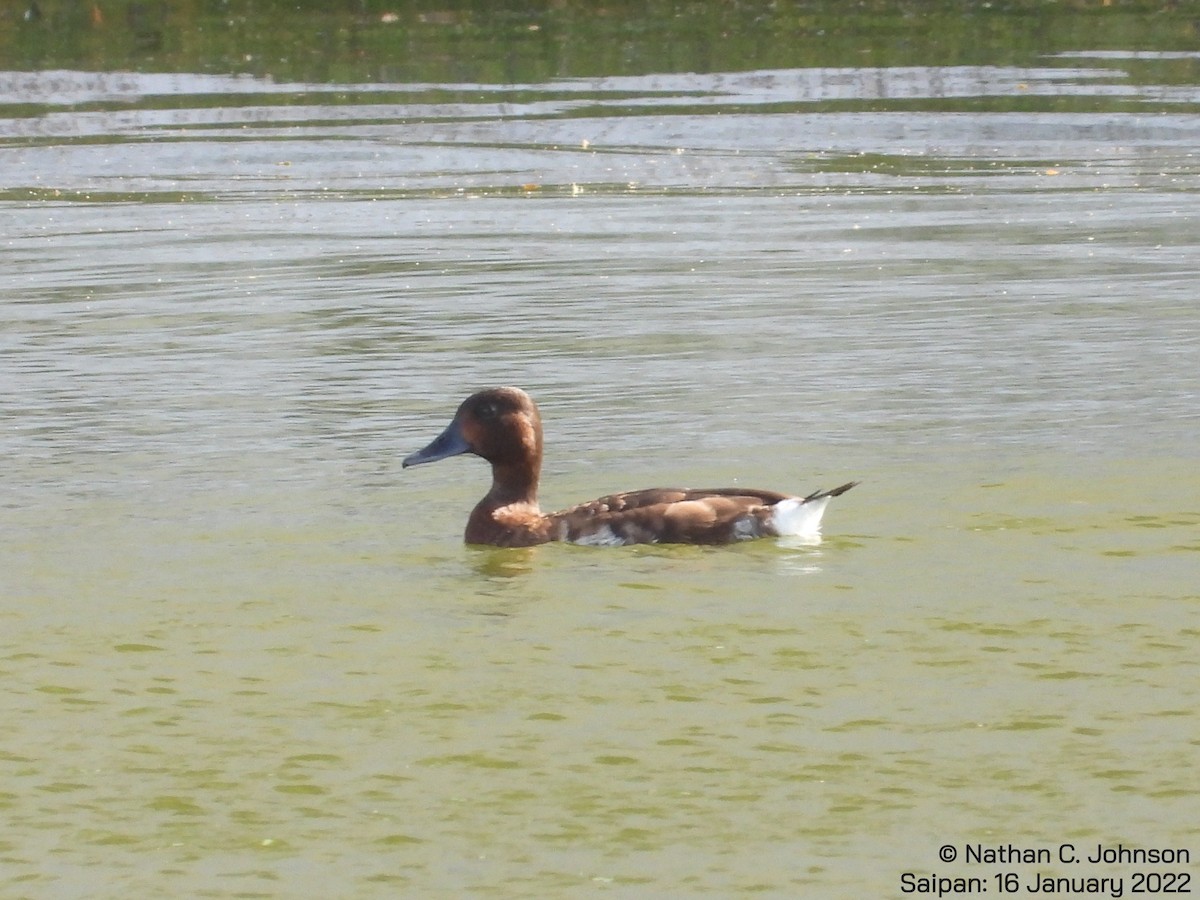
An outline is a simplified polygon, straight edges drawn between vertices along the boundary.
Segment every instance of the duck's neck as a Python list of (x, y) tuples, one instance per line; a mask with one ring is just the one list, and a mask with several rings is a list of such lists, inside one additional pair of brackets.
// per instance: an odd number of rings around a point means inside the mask
[(492, 466), (493, 482), (485, 501), (494, 508), (517, 504), (526, 504), (537, 510), (538, 506), (537, 495), (540, 471), (539, 461), (530, 459), (508, 462), (494, 462)]

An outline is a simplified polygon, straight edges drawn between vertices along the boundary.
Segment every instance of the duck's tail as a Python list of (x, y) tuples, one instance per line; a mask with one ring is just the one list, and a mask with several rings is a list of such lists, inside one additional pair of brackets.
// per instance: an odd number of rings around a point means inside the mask
[(829, 500), (848, 491), (860, 482), (852, 481), (830, 490), (818, 490), (803, 498), (789, 498), (774, 504), (771, 524), (778, 535), (795, 536), (815, 543), (820, 541), (821, 531), (821, 521)]

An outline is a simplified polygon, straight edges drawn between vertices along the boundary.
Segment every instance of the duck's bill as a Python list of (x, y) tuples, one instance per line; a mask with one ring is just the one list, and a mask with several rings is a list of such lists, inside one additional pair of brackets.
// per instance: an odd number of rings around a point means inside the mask
[(433, 441), (429, 445), (405, 458), (402, 463), (402, 468), (420, 464), (434, 462), (454, 456), (469, 452), (471, 448), (462, 434), (457, 421), (452, 421), (450, 425)]

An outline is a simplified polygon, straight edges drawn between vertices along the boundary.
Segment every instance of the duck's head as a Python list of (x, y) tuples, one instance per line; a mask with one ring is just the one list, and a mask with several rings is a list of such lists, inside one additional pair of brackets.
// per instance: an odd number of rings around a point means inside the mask
[(527, 393), (515, 387), (501, 387), (480, 391), (464, 400), (447, 428), (426, 447), (403, 459), (403, 467), (433, 462), (466, 453), (472, 453), (490, 462), (497, 473), (501, 470), (523, 470), (526, 480), (531, 475), (535, 485), (542, 457), (542, 429), (539, 411)]

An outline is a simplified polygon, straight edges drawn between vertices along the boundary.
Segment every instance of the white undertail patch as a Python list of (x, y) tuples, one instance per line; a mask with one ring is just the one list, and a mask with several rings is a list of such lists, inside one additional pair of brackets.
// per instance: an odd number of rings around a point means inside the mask
[(801, 498), (788, 498), (776, 503), (772, 509), (771, 524), (777, 535), (795, 537), (806, 543), (818, 544), (821, 540), (821, 520), (831, 497), (825, 496), (817, 499), (807, 501)]

